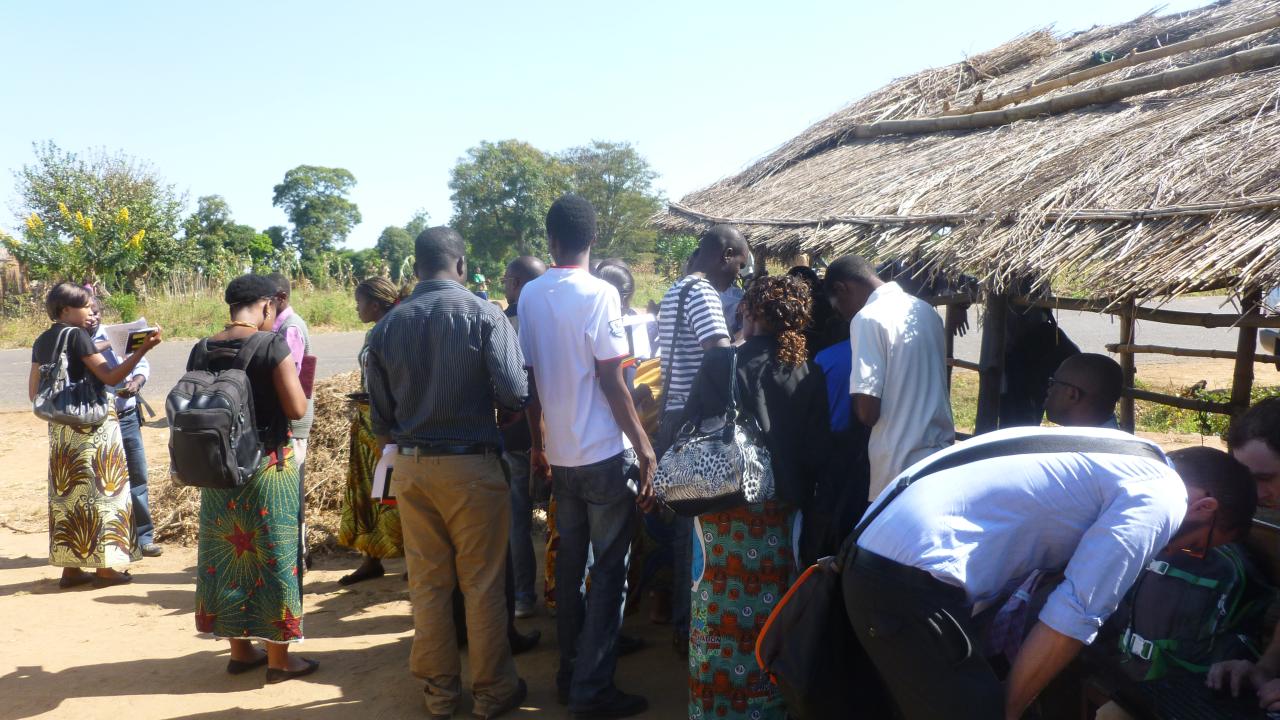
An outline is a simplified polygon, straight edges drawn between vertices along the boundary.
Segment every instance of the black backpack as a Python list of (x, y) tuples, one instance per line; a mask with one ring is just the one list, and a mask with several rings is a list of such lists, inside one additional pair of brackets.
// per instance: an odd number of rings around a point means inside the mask
[(229, 369), (216, 371), (207, 369), (211, 358), (231, 354), (231, 349), (209, 351), (206, 339), (199, 342), (189, 361), (187, 371), (166, 397), (166, 411), (170, 428), (169, 449), (173, 474), (180, 484), (202, 488), (229, 489), (242, 486), (253, 476), (263, 455), (263, 445), (258, 435), (251, 383), (246, 371), (251, 360), (272, 338), (272, 333), (258, 332), (248, 338), (233, 358)]

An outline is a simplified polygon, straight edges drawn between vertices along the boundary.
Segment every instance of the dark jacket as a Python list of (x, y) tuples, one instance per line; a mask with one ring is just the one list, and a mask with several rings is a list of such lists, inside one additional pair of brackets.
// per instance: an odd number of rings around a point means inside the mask
[[(763, 434), (762, 441), (770, 453), (778, 498), (802, 509), (809, 506), (830, 454), (831, 435), (825, 377), (819, 367), (809, 361), (793, 368), (777, 361), (777, 340), (772, 336), (755, 336), (736, 349), (737, 364), (735, 373), (740, 411), (756, 420)], [(729, 403), (728, 376), (734, 348), (716, 348), (707, 352), (685, 409), (685, 422), (724, 415)]]

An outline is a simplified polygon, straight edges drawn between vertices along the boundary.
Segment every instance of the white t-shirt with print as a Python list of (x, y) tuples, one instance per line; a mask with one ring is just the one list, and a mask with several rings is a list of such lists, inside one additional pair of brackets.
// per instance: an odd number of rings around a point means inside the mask
[(878, 288), (850, 323), (852, 363), (849, 392), (881, 399), (880, 417), (871, 431), (868, 448), (871, 475), (868, 499), (873, 499), (902, 471), (916, 462), (954, 442), (954, 429), (947, 384), (945, 331), (940, 317), (933, 307), (908, 294), (896, 283), (890, 282)]
[(519, 340), (527, 367), (532, 369), (545, 421), (546, 451), (549, 464), (560, 467), (579, 467), (599, 462), (619, 454), (631, 446), (616, 423), (596, 374), (596, 363), (628, 356), (628, 348), (621, 321), (621, 304), (616, 288), (578, 267), (554, 267), (522, 288), (519, 304), (520, 329)]

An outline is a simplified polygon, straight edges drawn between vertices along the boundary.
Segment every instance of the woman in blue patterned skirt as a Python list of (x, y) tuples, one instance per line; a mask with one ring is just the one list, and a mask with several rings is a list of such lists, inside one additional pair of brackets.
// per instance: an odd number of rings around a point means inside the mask
[[(797, 573), (796, 545), (799, 535), (799, 511), (809, 504), (829, 450), (829, 426), (825, 379), (820, 369), (807, 359), (804, 331), (810, 321), (811, 298), (807, 285), (793, 277), (767, 277), (753, 282), (742, 301), (747, 339), (736, 351), (736, 369), (732, 378), (737, 390), (739, 411), (759, 423), (764, 446), (769, 450), (775, 482), (776, 498), (695, 518), (689, 661), (690, 677), (689, 717), (694, 720), (736, 718), (751, 720), (784, 720), (787, 714), (781, 695), (754, 659), (755, 644), (761, 628)], [(726, 364), (709, 356), (699, 375), (686, 412), (709, 418), (708, 406), (728, 397)]]

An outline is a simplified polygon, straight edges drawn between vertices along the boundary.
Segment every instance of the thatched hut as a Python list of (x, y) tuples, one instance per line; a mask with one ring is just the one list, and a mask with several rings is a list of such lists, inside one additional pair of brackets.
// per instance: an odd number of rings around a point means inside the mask
[[(934, 272), (963, 270), (981, 278), (987, 310), (984, 332), (979, 430), (995, 427), (1005, 302), (1020, 302), (1112, 312), (1124, 318), (1118, 349), (1132, 385), (1133, 352), (1173, 352), (1222, 357), (1222, 351), (1132, 345), (1134, 318), (1242, 329), (1238, 350), (1232, 403), (1222, 404), (1129, 391), (1122, 418), (1131, 426), (1134, 396), (1214, 412), (1236, 412), (1248, 403), (1253, 363), (1261, 359), (1255, 354), (1256, 328), (1280, 323), (1257, 312), (1261, 290), (1280, 283), (1280, 6), (1269, 0), (1227, 0), (1192, 11), (1164, 16), (1146, 14), (1130, 22), (1063, 36), (1044, 29), (963, 62), (900, 79), (823, 120), (742, 172), (682, 198), (654, 221), (668, 231), (695, 231), (717, 221), (738, 224), (765, 253), (786, 256), (800, 251), (830, 257), (852, 251), (877, 258), (916, 257)], [(1243, 314), (1194, 315), (1143, 307), (1141, 303), (1203, 289), (1228, 289), (1242, 299)], [(1042, 281), (1067, 278), (1097, 294), (1090, 300), (1010, 298), (1007, 293), (1028, 277)]]

